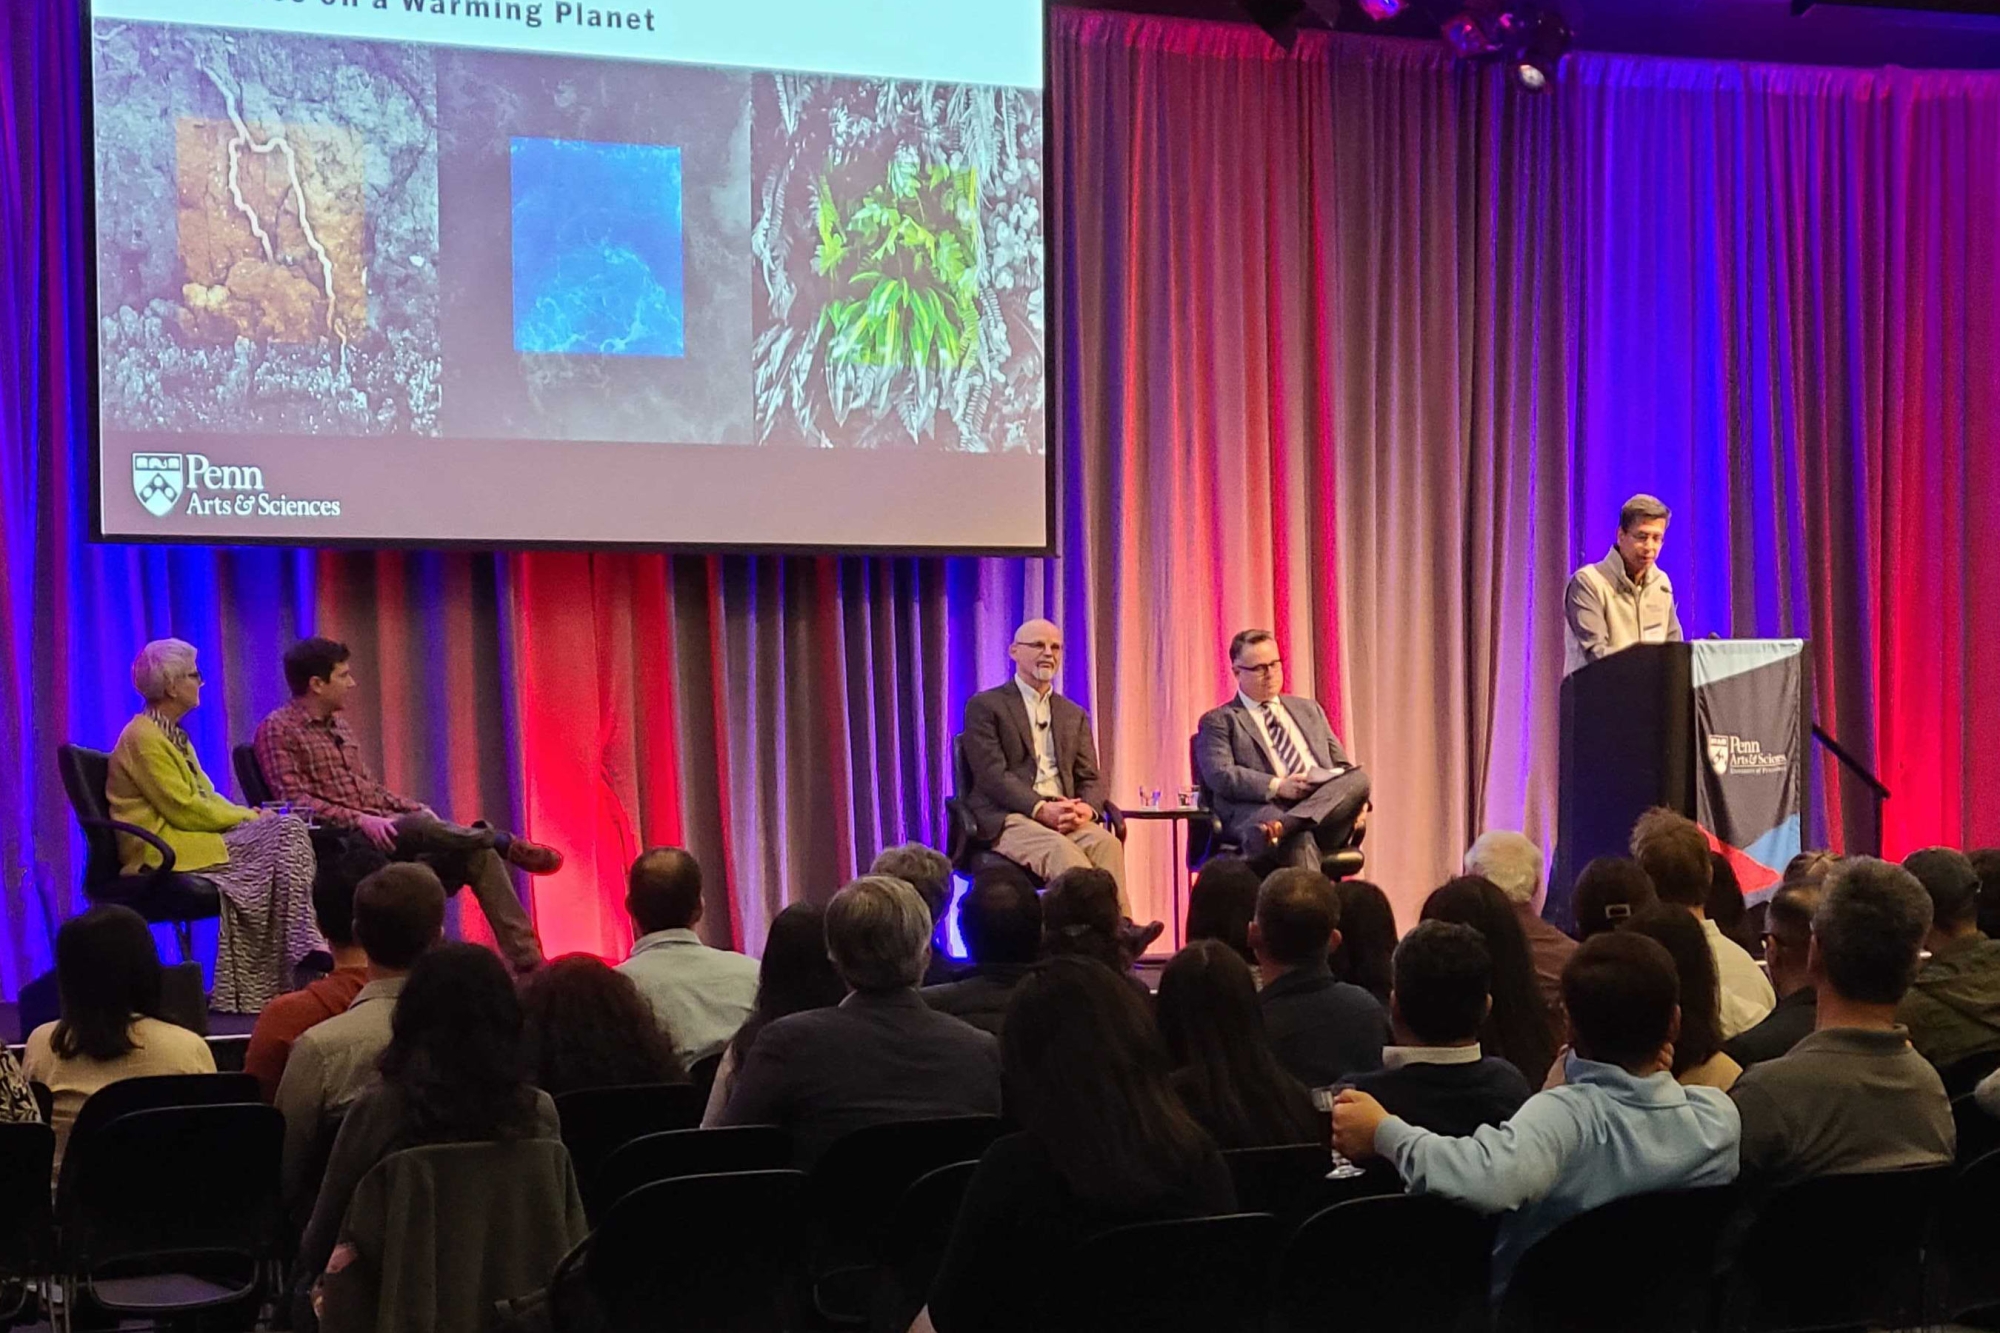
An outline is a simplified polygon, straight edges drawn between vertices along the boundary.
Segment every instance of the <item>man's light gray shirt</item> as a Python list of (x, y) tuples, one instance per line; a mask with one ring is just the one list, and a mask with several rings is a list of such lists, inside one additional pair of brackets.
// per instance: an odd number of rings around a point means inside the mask
[(1565, 608), (1567, 630), (1565, 675), (1597, 659), (1639, 643), (1678, 642), (1684, 640), (1670, 578), (1655, 565), (1641, 586), (1627, 575), (1623, 558), (1615, 545), (1603, 560), (1577, 570), (1567, 585)]
[(395, 1007), (406, 977), (376, 979), (365, 984), (345, 1011), (310, 1027), (297, 1039), (280, 1080), (274, 1103), (284, 1117), (283, 1179), (289, 1204), (309, 1210), (318, 1186), (317, 1170), (322, 1169), (331, 1134), (354, 1101), (377, 1079), (377, 1062), (390, 1041)]
[(720, 1052), (751, 1012), (757, 995), (758, 962), (742, 954), (706, 946), (692, 929), (682, 928), (652, 932), (635, 941), (630, 956), (617, 969), (631, 978), (648, 1001), (686, 1065)]

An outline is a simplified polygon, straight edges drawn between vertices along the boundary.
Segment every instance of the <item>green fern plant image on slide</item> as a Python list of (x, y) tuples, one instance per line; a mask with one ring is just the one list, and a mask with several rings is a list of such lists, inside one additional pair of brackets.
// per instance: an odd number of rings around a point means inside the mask
[(971, 363), (978, 351), (977, 250), (978, 172), (935, 164), (924, 168), (905, 155), (890, 162), (885, 181), (843, 208), (824, 175), (820, 182), (817, 217), (820, 238), (813, 261), (815, 271), (832, 282), (833, 292), (822, 311), (821, 324), (832, 335), (827, 354), (840, 363), (914, 369), (919, 376)]

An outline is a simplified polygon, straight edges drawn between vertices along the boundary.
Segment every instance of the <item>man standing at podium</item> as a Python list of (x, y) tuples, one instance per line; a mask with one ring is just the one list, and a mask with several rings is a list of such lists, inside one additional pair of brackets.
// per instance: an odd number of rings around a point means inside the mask
[(1588, 663), (1636, 644), (1683, 641), (1671, 581), (1656, 565), (1671, 513), (1665, 504), (1652, 495), (1641, 493), (1630, 498), (1621, 509), (1618, 539), (1605, 559), (1577, 570), (1569, 582), (1566, 594), (1566, 675)]

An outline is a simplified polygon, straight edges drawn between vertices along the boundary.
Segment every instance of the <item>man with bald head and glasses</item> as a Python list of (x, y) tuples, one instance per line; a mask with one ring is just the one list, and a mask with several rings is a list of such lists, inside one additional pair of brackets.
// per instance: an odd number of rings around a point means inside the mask
[(1200, 718), (1195, 749), (1200, 776), (1228, 835), (1261, 871), (1285, 865), (1319, 869), (1323, 855), (1345, 847), (1363, 814), (1371, 788), (1366, 774), (1349, 760), (1322, 707), (1312, 700), (1283, 693), (1283, 664), (1275, 637), (1269, 630), (1249, 629), (1234, 635), (1228, 655), (1238, 686), (1237, 696)]
[(1103, 821), (1109, 786), (1100, 770), (1088, 713), (1053, 689), (1063, 653), (1062, 632), (1048, 619), (1031, 619), (1017, 629), (1008, 649), (1015, 671), (1008, 682), (973, 695), (966, 705), (962, 740), (974, 783), (964, 797), (981, 836), (998, 854), (1027, 868), (1045, 881), (1068, 869), (1094, 866), (1108, 872), (1117, 884), (1120, 903), (1129, 915), (1122, 844)]

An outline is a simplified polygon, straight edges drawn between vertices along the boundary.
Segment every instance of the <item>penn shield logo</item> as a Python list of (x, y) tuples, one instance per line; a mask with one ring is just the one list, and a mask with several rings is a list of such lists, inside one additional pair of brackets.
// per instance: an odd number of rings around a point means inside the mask
[(186, 476), (183, 455), (176, 454), (135, 453), (132, 457), (132, 480), (135, 496), (145, 509), (157, 519), (171, 512), (184, 493)]
[(1724, 776), (1729, 772), (1731, 756), (1731, 742), (1733, 738), (1727, 735), (1712, 735), (1707, 738), (1708, 758), (1712, 769), (1717, 776)]

